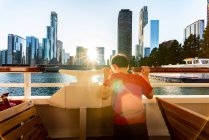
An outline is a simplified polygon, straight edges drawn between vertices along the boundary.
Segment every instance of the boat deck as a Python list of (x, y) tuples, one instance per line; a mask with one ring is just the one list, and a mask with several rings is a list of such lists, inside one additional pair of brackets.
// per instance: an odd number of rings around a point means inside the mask
[[(74, 83), (31, 83), (31, 73), (35, 71), (21, 71), (24, 75), (24, 83), (1, 83), (1, 87), (24, 87), (24, 96), (19, 97), (13, 96), (10, 98), (22, 100), (25, 99), (30, 100), (34, 103), (37, 109), (41, 119), (50, 137), (54, 140), (101, 140), (113, 140), (112, 133), (112, 114), (110, 105), (112, 100), (103, 101), (100, 96), (100, 88), (98, 83), (92, 83), (90, 88), (85, 86), (89, 86), (91, 85), (84, 82), (89, 82), (89, 80), (83, 76), (87, 76), (89, 79), (93, 75), (94, 71), (88, 71), (88, 76), (85, 70), (82, 76), (79, 71), (71, 71), (71, 73), (76, 74), (81, 77), (80, 82)], [(146, 117), (149, 135), (151, 140), (170, 140), (169, 133), (159, 109), (155, 99), (154, 98), (150, 100), (143, 97), (143, 102), (145, 106), (146, 112)], [(201, 114), (207, 116), (209, 115), (209, 95), (169, 95), (155, 95), (155, 97), (160, 97), (172, 103), (175, 103)], [(52, 96), (31, 96), (31, 87), (63, 87)], [(154, 87), (175, 86), (180, 87), (209, 87), (209, 83), (152, 83), (153, 88)], [(184, 72), (195, 72), (195, 69), (155, 69), (151, 69), (151, 72), (160, 72), (164, 73), (165, 71), (170, 73), (177, 72), (175, 73)], [(196, 70), (201, 73), (209, 73), (209, 68), (201, 70)], [(15, 69), (12, 69), (13, 71), (4, 70), (3, 72), (20, 72)], [(70, 75), (69, 71), (65, 72)]]
[[(168, 136), (151, 136), (150, 135), (149, 140), (170, 140), (172, 139)], [(114, 138), (112, 137), (89, 137), (85, 140), (114, 140)], [(55, 139), (51, 139), (54, 140), (80, 140), (80, 138), (57, 138)]]

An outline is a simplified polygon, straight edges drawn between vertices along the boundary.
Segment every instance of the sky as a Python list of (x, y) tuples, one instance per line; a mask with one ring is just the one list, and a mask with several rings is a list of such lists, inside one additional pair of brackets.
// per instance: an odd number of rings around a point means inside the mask
[(7, 38), (8, 34), (14, 34), (26, 38), (26, 36), (34, 36), (39, 38), (40, 42), (42, 42), (42, 38), (46, 38), (46, 26), (50, 26), (50, 15), (52, 10), (58, 13), (58, 39), (63, 41), (63, 46), (66, 52), (70, 53), (70, 55), (75, 55), (76, 46), (82, 46), (87, 48), (94, 47), (105, 47), (105, 53), (106, 57), (110, 55), (112, 49), (117, 50), (117, 34), (118, 14), (121, 9), (130, 9), (132, 12), (132, 49), (134, 54), (135, 45), (138, 44), (139, 24), (139, 12), (143, 6), (148, 6), (148, 15), (149, 21), (151, 20), (158, 19), (160, 24), (159, 29), (159, 40), (160, 42), (176, 39), (181, 43), (183, 42), (183, 32), (186, 27), (187, 26), (196, 21), (201, 19), (206, 20), (207, 16), (207, 0), (0, 0), (0, 50), (7, 49)]

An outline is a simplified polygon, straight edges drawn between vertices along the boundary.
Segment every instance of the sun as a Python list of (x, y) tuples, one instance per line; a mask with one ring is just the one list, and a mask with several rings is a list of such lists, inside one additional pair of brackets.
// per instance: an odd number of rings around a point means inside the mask
[(93, 62), (97, 61), (98, 57), (97, 59), (98, 55), (97, 52), (95, 48), (91, 48), (90, 50), (89, 48), (87, 54), (89, 61)]

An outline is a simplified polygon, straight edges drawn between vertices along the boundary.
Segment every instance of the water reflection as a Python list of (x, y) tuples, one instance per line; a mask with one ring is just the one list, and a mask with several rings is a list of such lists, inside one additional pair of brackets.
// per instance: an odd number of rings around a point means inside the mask
[[(155, 94), (158, 95), (209, 95), (209, 88), (205, 87), (197, 87), (193, 88), (189, 87), (171, 87), (168, 86), (164, 87), (155, 87), (154, 90)], [(67, 75), (58, 73), (35, 73), (31, 75), (32, 81), (32, 83), (69, 83), (73, 81), (76, 81), (76, 78), (72, 76)], [(0, 73), (0, 83), (23, 83), (23, 78), (24, 80), (23, 74), (17, 73)], [(60, 89), (60, 87), (39, 87), (37, 88), (33, 87), (32, 89), (31, 87), (31, 92), (32, 96), (50, 96), (52, 95)], [(24, 89), (22, 88), (18, 88), (14, 87), (16, 88), (0, 88), (0, 93), (5, 92), (10, 92), (10, 95), (13, 96), (23, 96), (24, 94)], [(151, 83), (162, 83), (163, 81), (158, 80), (154, 79), (150, 78)], [(98, 78), (98, 76), (93, 78), (93, 80), (100, 81), (102, 81), (103, 78), (101, 74)]]
[[(154, 87), (155, 96), (156, 95), (209, 95), (209, 87), (178, 87), (170, 86), (167, 86), (163, 87)], [(151, 78), (150, 81), (152, 83), (165, 83), (167, 82)]]
[[(73, 81), (76, 81), (76, 78), (72, 76), (62, 74), (58, 73), (32, 73), (31, 78), (31, 82), (34, 83), (69, 83)], [(24, 79), (24, 78), (23, 74), (19, 73), (0, 73), (0, 83), (23, 83)], [(32, 96), (49, 96), (53, 95), (56, 91), (60, 89), (60, 87), (45, 87), (37, 88), (33, 87), (35, 88), (31, 88), (31, 92)], [(24, 94), (24, 88), (20, 88), (14, 87), (16, 88), (0, 88), (0, 93), (5, 92), (10, 92), (10, 96), (23, 96)]]

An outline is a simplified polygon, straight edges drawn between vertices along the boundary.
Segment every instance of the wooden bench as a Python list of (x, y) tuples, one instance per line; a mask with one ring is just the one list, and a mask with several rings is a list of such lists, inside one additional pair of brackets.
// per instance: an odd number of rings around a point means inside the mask
[(28, 102), (22, 102), (24, 103), (18, 105), (11, 108), (5, 109), (7, 110), (0, 111), (0, 140), (15, 140), (19, 139), (24, 140), (44, 140), (49, 139), (47, 132), (44, 127), (36, 110), (32, 102), (30, 101), (26, 101)]
[(168, 129), (172, 140), (197, 140), (195, 139), (202, 140), (209, 140), (209, 117), (204, 116), (195, 112), (184, 108), (179, 106), (165, 101), (157, 97), (156, 97), (159, 107)]

